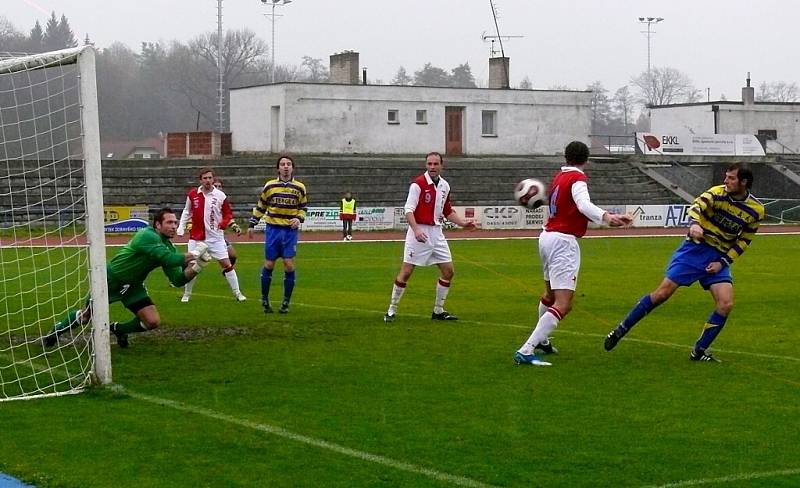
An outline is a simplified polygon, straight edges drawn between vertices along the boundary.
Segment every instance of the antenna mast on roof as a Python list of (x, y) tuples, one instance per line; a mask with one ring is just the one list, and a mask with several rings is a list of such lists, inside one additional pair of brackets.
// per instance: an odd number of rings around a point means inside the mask
[(500, 52), (502, 58), (503, 74), (505, 80), (503, 84), (506, 89), (510, 86), (510, 82), (507, 64), (507, 59), (504, 52), (503, 39), (520, 38), (524, 36), (502, 36), (500, 33), (498, 21), (498, 10), (493, 0), (489, 0), (490, 8), (491, 8), (496, 35), (492, 36), (486, 35), (485, 33), (481, 36), (484, 42), (490, 38), (492, 43), (490, 51), (490, 58), (494, 58), (496, 53), (494, 46), (495, 39), (499, 42)]

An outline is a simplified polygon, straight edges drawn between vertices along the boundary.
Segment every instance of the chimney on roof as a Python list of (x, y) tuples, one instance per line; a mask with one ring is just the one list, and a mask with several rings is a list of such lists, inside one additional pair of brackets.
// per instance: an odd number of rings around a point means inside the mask
[(334, 54), (330, 56), (330, 82), (336, 84), (359, 84), (359, 52), (346, 51), (345, 52)]
[(493, 57), (489, 59), (489, 81), (488, 88), (504, 88), (506, 89), (510, 87), (509, 81), (510, 75), (509, 76), (510, 58), (506, 57)]
[(746, 86), (742, 88), (742, 101), (744, 105), (754, 105), (754, 87), (751, 87), (751, 82), (750, 73), (748, 71), (746, 81)]

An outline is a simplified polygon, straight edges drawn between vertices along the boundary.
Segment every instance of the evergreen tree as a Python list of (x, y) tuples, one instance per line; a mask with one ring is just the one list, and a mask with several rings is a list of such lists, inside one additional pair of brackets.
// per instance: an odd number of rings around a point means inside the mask
[(446, 71), (440, 68), (434, 66), (430, 63), (426, 63), (422, 69), (414, 73), (414, 85), (421, 86), (442, 87), (451, 86), (450, 77)]
[(77, 41), (73, 32), (70, 27), (66, 16), (62, 14), (61, 19), (57, 19), (54, 10), (47, 22), (44, 32), (43, 39), (43, 47), (45, 51), (58, 50), (77, 46)]
[(60, 35), (60, 39), (63, 43), (64, 48), (77, 47), (78, 43), (76, 37), (69, 24), (68, 20), (64, 14), (62, 14), (59, 23), (58, 27)]
[(28, 52), (35, 53), (43, 52), (44, 48), (44, 36), (42, 27), (37, 19), (34, 26), (31, 30), (27, 41), (27, 45), (26, 49)]
[(56, 50), (62, 48), (59, 44), (60, 31), (59, 26), (59, 22), (53, 10), (46, 24), (43, 36), (43, 50), (48, 51)]
[(468, 63), (464, 63), (451, 70), (451, 86), (458, 87), (467, 87), (474, 88), (476, 87), (475, 80)]

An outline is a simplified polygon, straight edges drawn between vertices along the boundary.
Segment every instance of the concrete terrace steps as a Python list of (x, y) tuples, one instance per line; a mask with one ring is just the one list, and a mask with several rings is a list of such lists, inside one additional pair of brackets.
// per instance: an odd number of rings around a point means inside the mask
[[(104, 202), (109, 205), (147, 204), (153, 207), (168, 205), (178, 209), (183, 207), (186, 191), (197, 184), (197, 172), (200, 167), (211, 166), (225, 182), (225, 189), (238, 216), (248, 213), (266, 179), (275, 177), (275, 159), (235, 158), (217, 162), (177, 160), (141, 160), (103, 161)], [(425, 169), (422, 156), (404, 157), (359, 157), (297, 156), (298, 178), (307, 185), (311, 206), (337, 206), (343, 192), (348, 189), (354, 192), (361, 206), (399, 206), (404, 203), (410, 181)], [(452, 185), (454, 203), (462, 205), (509, 205), (514, 203), (511, 195), (516, 182), (529, 176), (548, 182), (560, 168), (563, 158), (559, 156), (507, 157), (489, 158), (446, 158), (444, 175)], [(614, 161), (591, 162), (587, 170), (593, 200), (600, 205), (675, 202), (674, 195), (626, 162)], [(56, 168), (52, 173), (60, 177), (56, 184), (43, 185), (42, 194), (46, 196), (68, 181)], [(7, 167), (23, 169), (20, 162), (9, 161)], [(12, 185), (25, 184), (24, 179), (15, 178)]]

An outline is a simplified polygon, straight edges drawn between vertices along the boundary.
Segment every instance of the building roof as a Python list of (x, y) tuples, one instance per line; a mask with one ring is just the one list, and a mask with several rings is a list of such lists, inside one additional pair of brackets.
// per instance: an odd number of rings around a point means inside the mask
[(289, 85), (310, 85), (333, 86), (342, 87), (340, 86), (363, 87), (383, 87), (396, 88), (417, 89), (424, 88), (428, 89), (432, 88), (436, 89), (479, 90), (493, 90), (507, 92), (511, 91), (528, 92), (591, 92), (591, 90), (537, 89), (499, 88), (477, 87), (457, 87), (435, 86), (409, 85), (373, 84), (354, 84), (342, 83), (310, 82), (285, 81), (286, 82), (268, 83), (259, 83), (235, 87), (230, 88), (230, 91), (266, 86)]
[(164, 154), (164, 143), (162, 139), (158, 137), (151, 137), (143, 139), (130, 141), (118, 140), (113, 139), (101, 141), (101, 159), (127, 159), (136, 149), (149, 149), (159, 153), (163, 158)]
[[(742, 105), (745, 103), (741, 101), (720, 100), (715, 101), (682, 103), (659, 105), (650, 105), (647, 107), (653, 109), (666, 108), (699, 106), (724, 105)], [(800, 106), (800, 102), (773, 102), (755, 101), (752, 105), (761, 106)]]

